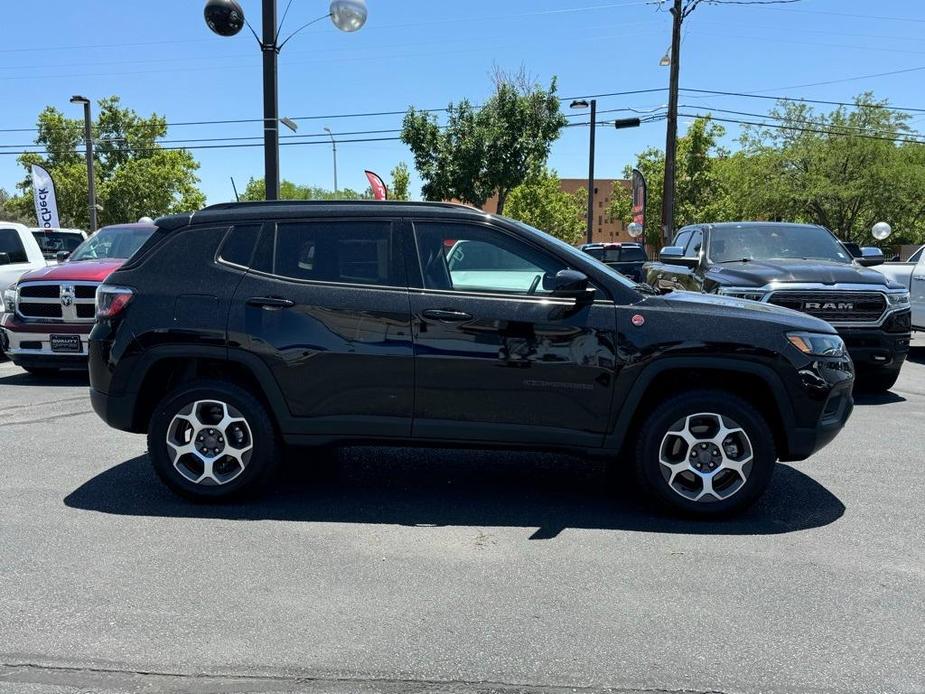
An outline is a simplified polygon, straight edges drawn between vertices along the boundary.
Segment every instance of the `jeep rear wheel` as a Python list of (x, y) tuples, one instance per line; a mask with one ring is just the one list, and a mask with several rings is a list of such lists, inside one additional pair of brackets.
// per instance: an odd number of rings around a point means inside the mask
[(754, 501), (767, 487), (776, 461), (773, 433), (769, 425), (754, 407), (739, 397), (721, 391), (691, 391), (671, 398), (658, 407), (641, 429), (636, 448), (636, 476), (642, 487), (664, 505), (674, 510), (701, 516), (723, 515), (743, 509)]
[(198, 381), (178, 388), (167, 394), (154, 410), (148, 432), (148, 450), (153, 465), (159, 477), (171, 490), (190, 499), (203, 501), (225, 499), (257, 491), (270, 478), (278, 458), (276, 433), (265, 407), (255, 398), (239, 387), (218, 381)]

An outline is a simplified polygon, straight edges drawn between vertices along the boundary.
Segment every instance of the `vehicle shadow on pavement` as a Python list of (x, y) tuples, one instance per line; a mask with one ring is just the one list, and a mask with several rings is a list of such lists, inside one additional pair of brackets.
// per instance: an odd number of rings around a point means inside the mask
[(925, 347), (914, 346), (911, 347), (907, 357), (907, 361), (909, 361), (920, 364), (925, 364)]
[(77, 387), (84, 386), (89, 387), (89, 376), (87, 372), (76, 370), (72, 371), (63, 371), (57, 374), (49, 375), (35, 375), (22, 371), (0, 378), (0, 386), (57, 387)]
[(308, 461), (312, 452), (304, 452), (304, 462), (288, 461), (277, 484), (264, 496), (242, 504), (198, 505), (176, 497), (157, 480), (145, 455), (118, 464), (86, 482), (63, 500), (68, 507), (118, 515), (239, 520), (266, 520), (435, 526), (496, 526), (537, 528), (529, 539), (551, 539), (567, 528), (717, 535), (779, 534), (823, 526), (838, 520), (846, 509), (839, 499), (816, 481), (789, 465), (779, 464), (766, 494), (744, 514), (724, 520), (702, 521), (670, 516), (637, 498), (631, 485), (610, 492), (602, 466), (560, 455), (444, 450), (350, 448), (333, 455), (331, 460), (313, 467)]

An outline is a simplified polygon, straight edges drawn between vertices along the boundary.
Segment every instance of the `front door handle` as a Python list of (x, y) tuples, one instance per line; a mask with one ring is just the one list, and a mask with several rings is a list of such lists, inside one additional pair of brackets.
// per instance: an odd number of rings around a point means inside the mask
[(294, 306), (294, 302), (285, 298), (275, 297), (251, 297), (246, 302), (249, 306), (253, 306), (262, 308), (266, 310), (279, 310)]
[(442, 322), (462, 322), (471, 320), (473, 317), (472, 315), (464, 312), (450, 309), (429, 309), (422, 311), (421, 315), (427, 319)]

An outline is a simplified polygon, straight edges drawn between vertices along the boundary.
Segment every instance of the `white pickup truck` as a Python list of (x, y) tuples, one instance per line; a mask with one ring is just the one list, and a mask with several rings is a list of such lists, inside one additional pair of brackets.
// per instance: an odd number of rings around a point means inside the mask
[[(47, 264), (40, 247), (31, 230), (22, 224), (0, 221), (0, 298), (3, 291), (13, 284), (25, 273), (37, 269), (44, 268)], [(4, 309), (0, 308), (0, 314)]]
[(894, 262), (882, 264), (873, 268), (879, 271), (894, 281), (901, 284), (909, 289), (912, 309), (912, 325), (914, 330), (925, 331), (925, 245), (911, 255), (907, 262)]

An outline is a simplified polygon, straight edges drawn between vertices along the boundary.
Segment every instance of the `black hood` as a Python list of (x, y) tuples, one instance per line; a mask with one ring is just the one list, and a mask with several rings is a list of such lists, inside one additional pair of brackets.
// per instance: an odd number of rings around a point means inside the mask
[(713, 265), (707, 273), (712, 281), (725, 286), (761, 287), (773, 281), (781, 283), (866, 284), (883, 287), (889, 285), (889, 280), (882, 274), (876, 271), (849, 263), (815, 260), (789, 259), (777, 259), (773, 260), (756, 260)]
[[(700, 312), (702, 321), (709, 322), (711, 318), (725, 317), (738, 320), (738, 329), (747, 333), (753, 321), (777, 324), (784, 328), (823, 333), (834, 333), (835, 329), (823, 320), (798, 311), (771, 304), (723, 296), (684, 291), (674, 291), (659, 298), (673, 308), (679, 309), (690, 315)], [(654, 303), (650, 300), (654, 297), (647, 297), (647, 302)]]

